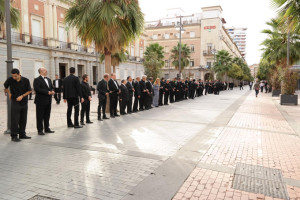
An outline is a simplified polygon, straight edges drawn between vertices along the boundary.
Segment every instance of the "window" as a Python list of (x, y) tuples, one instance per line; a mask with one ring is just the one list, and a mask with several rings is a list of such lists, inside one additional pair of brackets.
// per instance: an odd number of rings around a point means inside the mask
[(44, 67), (44, 65), (42, 61), (35, 61), (34, 68), (34, 78), (38, 77), (39, 75), (38, 69), (42, 67)]
[(169, 67), (169, 60), (165, 60), (165, 67)]
[(190, 32), (190, 38), (194, 38), (195, 36), (195, 32)]
[(192, 53), (196, 52), (195, 51), (195, 49), (194, 45), (191, 45), (190, 48)]
[(170, 38), (170, 34), (165, 34), (164, 37), (165, 39), (169, 39)]
[(155, 40), (159, 39), (158, 38), (158, 36), (159, 35), (156, 34), (152, 35), (152, 39)]
[(207, 46), (208, 53), (211, 53), (212, 49), (212, 44), (210, 43), (208, 43)]
[(194, 67), (194, 63), (195, 65), (194, 61), (195, 60), (190, 60), (190, 67)]
[(34, 19), (32, 19), (32, 36), (38, 37), (42, 37), (41, 26), (41, 21)]
[(169, 47), (167, 46), (165, 46), (165, 53), (169, 53)]
[(58, 31), (59, 33), (58, 38), (59, 36), (59, 41), (66, 42), (66, 39), (65, 28), (61, 26), (59, 26)]
[(130, 50), (130, 54), (133, 58), (134, 56), (134, 50), (135, 50), (133, 45), (132, 44)]
[(212, 62), (211, 64), (211, 62), (207, 62), (206, 68), (207, 67), (209, 70), (211, 67)]
[(144, 56), (144, 48), (140, 48), (140, 58), (143, 58)]

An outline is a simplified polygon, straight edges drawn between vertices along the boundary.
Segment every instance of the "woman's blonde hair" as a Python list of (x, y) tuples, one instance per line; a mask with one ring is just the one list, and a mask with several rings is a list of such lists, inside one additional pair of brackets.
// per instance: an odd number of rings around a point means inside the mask
[(155, 83), (155, 85), (159, 85), (160, 87), (160, 78), (156, 78)]

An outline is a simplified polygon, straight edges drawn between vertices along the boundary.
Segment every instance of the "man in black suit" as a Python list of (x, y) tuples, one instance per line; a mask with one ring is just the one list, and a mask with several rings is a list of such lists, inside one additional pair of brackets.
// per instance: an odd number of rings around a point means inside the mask
[(49, 127), (49, 123), (51, 111), (52, 99), (52, 95), (54, 95), (53, 87), (52, 84), (51, 79), (47, 78), (47, 69), (45, 68), (41, 68), (37, 71), (39, 71), (40, 76), (35, 79), (34, 80), (33, 84), (36, 95), (35, 97), (36, 111), (36, 121), (37, 125), (38, 135), (45, 135), (45, 133), (54, 133)]
[(85, 125), (84, 122), (84, 115), (86, 115), (86, 122), (87, 124), (91, 124), (94, 123), (90, 121), (90, 103), (92, 100), (91, 89), (89, 83), (88, 85), (89, 77), (87, 74), (85, 74), (81, 77), (83, 78), (81, 85), (82, 97), (84, 100), (83, 104), (82, 102), (81, 105), (81, 125)]
[(127, 115), (127, 113), (125, 111), (126, 107), (127, 107), (130, 96), (129, 95), (129, 91), (127, 87), (126, 86), (126, 82), (127, 82), (126, 80), (122, 80), (121, 82), (120, 91), (121, 89), (120, 98), (120, 104), (121, 102), (120, 109), (120, 114), (123, 115)]
[(136, 77), (136, 81), (134, 83), (134, 97), (135, 97), (134, 101), (133, 112), (138, 112), (138, 105), (140, 101), (141, 103), (141, 94), (140, 81), (140, 77)]
[(165, 79), (163, 78), (161, 78), (161, 83), (159, 91), (159, 106), (163, 106), (163, 97), (165, 93), (164, 84), (165, 86)]
[(145, 74), (143, 77), (142, 75), (142, 80), (140, 82), (141, 98), (140, 102), (138, 103), (140, 103), (140, 107), (139, 110), (142, 111), (146, 108), (147, 96), (148, 94), (146, 86), (146, 81), (147, 77)]
[(128, 75), (127, 80), (126, 86), (129, 92), (129, 98), (127, 106), (127, 112), (128, 114), (132, 114), (132, 103), (133, 95), (135, 90), (132, 83), (132, 78), (133, 77), (129, 76)]
[(111, 78), (108, 82), (108, 84), (110, 92), (110, 114), (111, 118), (119, 117), (120, 115), (117, 114), (117, 112), (118, 98), (120, 93), (120, 89), (118, 84), (116, 80), (116, 75), (114, 72), (112, 75), (111, 73)]
[(104, 121), (101, 118), (101, 109), (103, 114), (103, 119), (110, 119), (106, 117), (106, 110), (107, 98), (109, 95), (109, 89), (108, 84), (109, 74), (104, 74), (104, 79), (103, 79), (98, 83), (97, 87), (99, 103), (98, 106), (98, 120), (100, 121)]
[[(27, 136), (25, 131), (26, 129), (27, 120), (28, 106), (28, 96), (32, 91), (30, 84), (30, 81), (26, 78), (20, 75), (20, 73), (18, 69), (12, 69), (11, 73), (11, 77), (10, 77), (6, 80), (4, 84), (5, 90), (5, 95), (9, 95), (8, 96), (11, 101), (11, 127), (9, 127), (11, 130), (11, 140), (14, 142), (20, 142), (20, 139), (31, 139), (31, 137)], [(19, 134), (19, 139), (18, 137)]]
[(146, 100), (146, 109), (148, 110), (152, 108), (152, 107), (151, 104), (152, 106), (153, 96), (153, 84), (152, 86), (153, 79), (151, 76), (146, 84), (147, 95)]
[[(82, 97), (81, 86), (80, 81), (78, 77), (74, 75), (75, 73), (75, 69), (76, 68), (72, 67), (69, 69), (70, 75), (64, 79), (63, 84), (63, 96), (64, 102), (68, 104), (67, 117), (67, 119), (68, 127), (81, 128), (83, 127), (79, 125), (79, 119), (78, 121), (79, 115), (79, 99), (82, 104), (85, 101)], [(74, 114), (74, 123), (73, 125), (71, 118), (72, 112), (73, 106), (75, 111)]]
[(53, 80), (53, 85), (55, 94), (54, 95), (54, 99), (55, 99), (57, 104), (60, 104), (61, 98), (62, 84), (62, 80), (58, 78), (60, 77), (56, 74), (55, 76), (55, 80)]
[(164, 105), (170, 105), (168, 103), (169, 99), (169, 95), (171, 90), (170, 80), (168, 79), (165, 84), (164, 87)]

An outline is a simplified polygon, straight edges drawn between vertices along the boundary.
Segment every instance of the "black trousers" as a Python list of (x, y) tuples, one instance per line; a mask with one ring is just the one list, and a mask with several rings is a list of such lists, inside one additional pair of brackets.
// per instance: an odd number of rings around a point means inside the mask
[(128, 100), (124, 100), (124, 98), (121, 102), (120, 100), (120, 114), (125, 114), (125, 110), (127, 106), (128, 102)]
[(118, 100), (118, 96), (112, 96), (114, 97), (110, 97), (110, 115), (112, 116), (113, 115), (117, 115), (117, 108)]
[(25, 136), (26, 134), (25, 130), (26, 128), (27, 120), (28, 106), (27, 102), (26, 104), (21, 104), (21, 103), (14, 100), (12, 100), (11, 103), (11, 137), (17, 137), (19, 133), (20, 136)]
[(208, 92), (208, 88), (206, 86), (205, 90), (205, 94), (206, 96)]
[(106, 110), (107, 98), (103, 98), (105, 99), (99, 99), (98, 106), (98, 113), (97, 111), (98, 115), (98, 119), (101, 119), (101, 110), (102, 112), (103, 118), (106, 117)]
[(147, 98), (147, 94), (146, 93), (142, 93), (141, 96), (139, 103), (140, 103), (140, 110), (142, 110), (146, 108)]
[(56, 90), (55, 91), (54, 98), (58, 104), (60, 103), (61, 99), (61, 92)]
[(132, 100), (133, 102), (132, 98), (134, 97), (129, 97), (129, 100), (127, 102), (127, 113), (131, 113), (132, 111)]
[(195, 89), (191, 90), (189, 98), (192, 99), (194, 99), (195, 95), (195, 90), (193, 90)]
[(139, 96), (135, 96), (134, 99), (133, 111), (135, 112), (138, 111), (138, 105), (140, 100), (141, 99), (137, 97)]
[(49, 130), (49, 123), (51, 111), (51, 103), (49, 103), (44, 105), (42, 104), (36, 104), (36, 118), (37, 128), (38, 132), (42, 132), (44, 130)]
[(176, 92), (172, 91), (170, 93), (170, 103), (174, 103), (174, 93)]
[(165, 92), (164, 97), (164, 105), (168, 105), (169, 96), (169, 92)]
[(88, 99), (84, 99), (86, 100), (82, 103), (81, 104), (81, 120), (79, 121), (84, 122), (84, 117), (86, 114), (86, 121), (89, 122), (90, 120), (90, 101)]
[(146, 107), (145, 105), (146, 109), (152, 108), (151, 107), (153, 100), (153, 96), (150, 94), (148, 94), (146, 98)]
[(71, 118), (73, 106), (74, 108), (74, 124), (75, 126), (79, 125), (79, 98), (70, 98), (68, 99), (67, 100), (68, 107), (67, 112), (67, 121), (68, 125), (73, 125)]
[(163, 105), (163, 95), (164, 97), (163, 91), (159, 91), (159, 105)]

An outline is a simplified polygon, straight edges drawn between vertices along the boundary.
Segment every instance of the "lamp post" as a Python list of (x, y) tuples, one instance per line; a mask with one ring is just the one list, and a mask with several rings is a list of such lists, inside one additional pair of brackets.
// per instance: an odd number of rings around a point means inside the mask
[[(10, 5), (10, 0), (6, 0), (5, 3), (5, 9), (6, 25), (6, 29), (7, 47), (7, 61), (6, 59), (7, 67), (7, 78), (11, 77), (10, 76), (11, 71), (13, 67), (12, 54), (11, 34), (11, 24)], [(11, 124), (11, 104), (8, 94), (7, 96), (7, 129), (4, 134), (8, 134), (12, 131), (10, 130)]]

